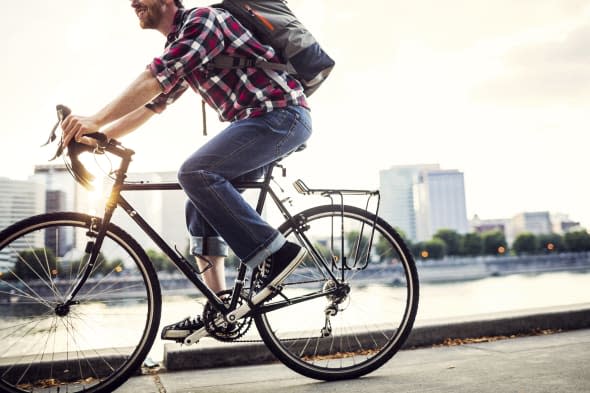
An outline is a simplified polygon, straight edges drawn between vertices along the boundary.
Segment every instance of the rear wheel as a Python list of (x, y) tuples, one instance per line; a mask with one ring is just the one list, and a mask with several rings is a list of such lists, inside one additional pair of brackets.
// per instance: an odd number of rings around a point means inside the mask
[(98, 219), (78, 213), (54, 213), (32, 217), (15, 224), (0, 233), (0, 266), (8, 266), (0, 275), (0, 335), (3, 349), (0, 354), (0, 392), (111, 392), (139, 369), (153, 343), (159, 323), (161, 305), (160, 288), (153, 268), (142, 248), (124, 231), (110, 223), (101, 251), (88, 279), (71, 304), (65, 301), (88, 264), (89, 251), (95, 239)]
[[(298, 230), (288, 221), (278, 229), (291, 241), (303, 244), (296, 231), (301, 230), (319, 253), (315, 258), (309, 253), (304, 261), (285, 281), (282, 292), (285, 297), (275, 296), (267, 305), (291, 299), (295, 304), (255, 316), (256, 324), (262, 338), (271, 351), (290, 368), (308, 377), (324, 380), (355, 378), (375, 370), (391, 358), (401, 347), (411, 331), (417, 310), (419, 293), (417, 271), (411, 254), (398, 233), (381, 219), (364, 210), (353, 207), (328, 205), (307, 210), (294, 217)], [(295, 298), (311, 294), (314, 299), (296, 303)]]

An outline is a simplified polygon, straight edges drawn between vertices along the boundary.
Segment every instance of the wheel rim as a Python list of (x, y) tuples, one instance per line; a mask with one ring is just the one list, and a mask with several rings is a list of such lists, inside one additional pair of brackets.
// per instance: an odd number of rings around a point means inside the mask
[[(324, 379), (358, 376), (370, 371), (389, 359), (399, 348), (407, 336), (416, 314), (418, 290), (412, 261), (398, 239), (378, 221), (370, 253), (368, 245), (372, 230), (373, 219), (365, 213), (356, 213), (356, 209), (346, 209), (343, 217), (344, 223), (345, 253), (350, 270), (345, 271), (345, 286), (333, 294), (268, 313), (259, 317), (257, 321), (277, 355), (300, 372), (312, 377)], [(340, 211), (329, 208), (307, 216), (305, 234), (328, 260), (333, 259), (337, 264), (341, 263), (339, 251), (341, 247), (340, 223), (342, 219)], [(316, 267), (317, 263), (308, 255), (306, 259), (286, 281), (283, 290), (287, 297), (319, 290), (329, 291), (337, 286), (327, 274), (321, 274)], [(329, 309), (337, 308), (336, 315), (329, 317), (330, 324), (326, 324), (325, 312)], [(288, 229), (284, 232), (289, 241), (297, 241), (292, 230)], [(326, 328), (331, 329), (331, 334), (325, 338)], [(341, 280), (340, 270), (334, 274)], [(368, 257), (368, 267), (363, 269)]]
[[(97, 390), (112, 383), (128, 371), (130, 364), (135, 363), (149, 340), (147, 332), (155, 316), (153, 292), (144, 267), (139, 261), (140, 257), (118, 232), (108, 232), (96, 264), (87, 282), (71, 304), (66, 298), (88, 262), (87, 244), (94, 239), (83, 221), (61, 220), (38, 224), (15, 232), (0, 244), (0, 259), (16, 264), (0, 276), (0, 338), (5, 345), (0, 357), (0, 385), (15, 391), (46, 392)], [(144, 326), (143, 330), (126, 329), (125, 321), (131, 319)]]

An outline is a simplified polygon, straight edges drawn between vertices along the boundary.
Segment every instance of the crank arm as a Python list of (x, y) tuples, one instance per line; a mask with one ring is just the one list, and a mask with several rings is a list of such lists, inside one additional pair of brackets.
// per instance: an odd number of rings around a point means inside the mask
[(205, 337), (210, 333), (208, 333), (206, 328), (204, 327), (194, 332), (185, 338), (183, 342), (186, 345), (191, 345), (197, 343), (201, 338)]

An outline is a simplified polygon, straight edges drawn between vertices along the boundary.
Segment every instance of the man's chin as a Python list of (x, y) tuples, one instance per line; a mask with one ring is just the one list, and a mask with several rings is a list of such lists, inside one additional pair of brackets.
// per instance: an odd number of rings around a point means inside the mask
[(139, 20), (139, 26), (143, 29), (150, 29), (154, 27), (148, 22), (150, 21)]

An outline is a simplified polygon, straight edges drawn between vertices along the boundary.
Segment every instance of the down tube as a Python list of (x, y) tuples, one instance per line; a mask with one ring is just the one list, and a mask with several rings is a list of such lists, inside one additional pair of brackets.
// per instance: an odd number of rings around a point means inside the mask
[(130, 203), (121, 196), (119, 196), (118, 203), (127, 213), (133, 220), (154, 242), (170, 259), (214, 306), (220, 312), (225, 315), (227, 310), (223, 302), (217, 296), (202, 280), (195, 269), (183, 258), (179, 257), (176, 253), (162, 238), (141, 216), (130, 204)]

